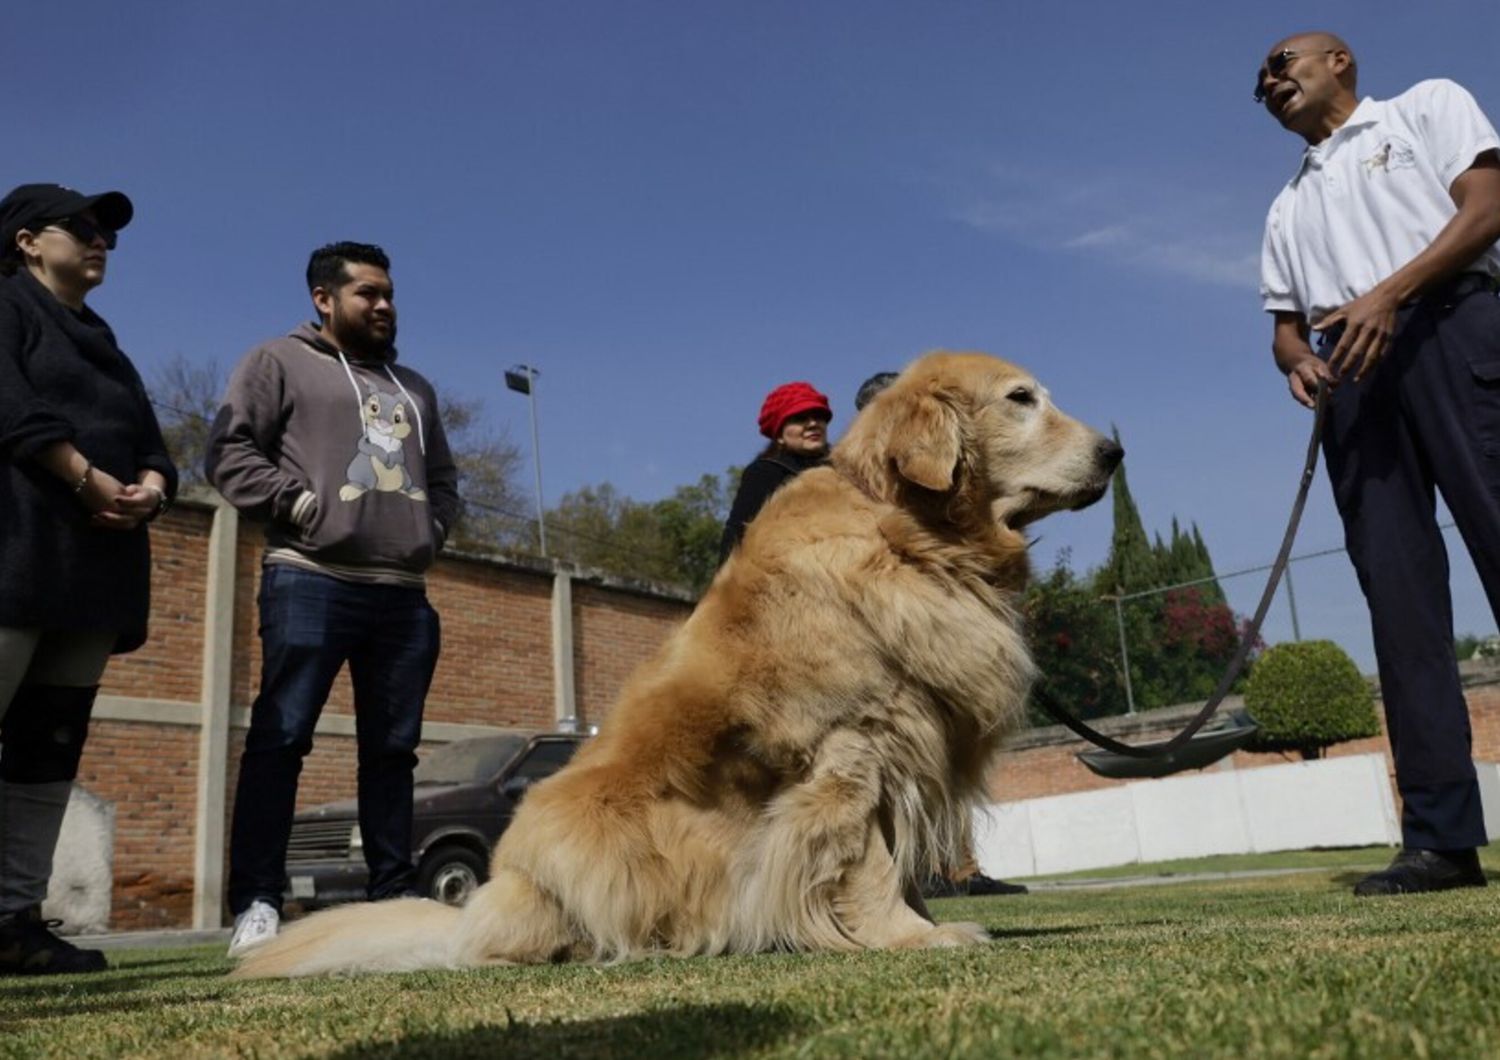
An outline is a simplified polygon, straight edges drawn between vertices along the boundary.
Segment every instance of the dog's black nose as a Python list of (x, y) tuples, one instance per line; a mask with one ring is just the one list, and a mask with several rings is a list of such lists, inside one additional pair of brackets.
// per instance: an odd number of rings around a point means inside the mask
[(1112, 439), (1104, 438), (1098, 444), (1098, 460), (1112, 471), (1119, 465), (1123, 458), (1125, 452), (1122, 446)]

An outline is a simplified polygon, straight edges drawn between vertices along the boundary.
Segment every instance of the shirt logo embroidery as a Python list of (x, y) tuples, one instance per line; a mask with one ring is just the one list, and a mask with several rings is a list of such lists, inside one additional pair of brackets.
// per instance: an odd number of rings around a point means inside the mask
[(1363, 159), (1361, 163), (1367, 175), (1372, 175), (1378, 172), (1389, 172), (1394, 169), (1409, 168), (1415, 165), (1415, 155), (1411, 146), (1399, 138), (1392, 137), (1385, 140), (1381, 146), (1370, 157)]

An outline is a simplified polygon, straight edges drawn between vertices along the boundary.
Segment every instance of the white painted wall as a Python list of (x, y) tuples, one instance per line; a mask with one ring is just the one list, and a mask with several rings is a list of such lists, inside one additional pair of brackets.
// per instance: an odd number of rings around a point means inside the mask
[(1480, 788), (1482, 805), (1488, 837), (1491, 842), (1500, 842), (1500, 763), (1491, 763), (1475, 762)]
[[(976, 815), (976, 856), (988, 875), (1002, 878), (1054, 874), (1117, 865), (1224, 854), (1400, 843), (1399, 821), (1381, 753), (1239, 770), (1222, 770), (1151, 781), (1141, 781), (1102, 790), (997, 804)], [(1491, 837), (1500, 829), (1500, 765), (1478, 762)]]

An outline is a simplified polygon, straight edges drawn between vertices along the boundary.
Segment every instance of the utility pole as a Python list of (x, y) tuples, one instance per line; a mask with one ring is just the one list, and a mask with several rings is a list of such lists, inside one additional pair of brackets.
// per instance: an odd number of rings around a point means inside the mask
[(1122, 593), (1118, 592), (1113, 597), (1115, 607), (1122, 660), (1125, 691), (1127, 699), (1127, 715), (1133, 715), (1135, 711), (1129, 661), (1127, 639), (1123, 618)]
[(1292, 577), (1292, 566), (1290, 559), (1284, 570), (1284, 577), (1290, 611), (1293, 635), (1293, 639), (1298, 642), (1302, 640)]

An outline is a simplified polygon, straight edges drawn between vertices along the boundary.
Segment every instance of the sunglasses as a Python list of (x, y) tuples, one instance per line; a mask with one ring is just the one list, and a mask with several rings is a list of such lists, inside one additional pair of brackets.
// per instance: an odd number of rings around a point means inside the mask
[(1268, 95), (1262, 84), (1267, 74), (1279, 79), (1293, 60), (1299, 57), (1312, 54), (1332, 54), (1339, 49), (1326, 49), (1320, 52), (1300, 52), (1289, 49), (1284, 49), (1269, 56), (1257, 73), (1254, 91), (1254, 99), (1257, 104), (1263, 104)]
[(94, 223), (83, 217), (75, 216), (49, 221), (40, 227), (45, 228), (54, 228), (66, 233), (85, 246), (91, 246), (96, 238), (102, 239), (107, 249), (114, 250), (117, 243), (117, 231)]

